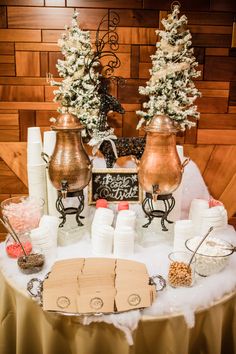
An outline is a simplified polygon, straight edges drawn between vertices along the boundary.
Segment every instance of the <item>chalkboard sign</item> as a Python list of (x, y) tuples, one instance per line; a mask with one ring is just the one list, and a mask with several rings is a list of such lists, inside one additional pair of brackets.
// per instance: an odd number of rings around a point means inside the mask
[(102, 198), (112, 202), (127, 201), (135, 203), (141, 202), (142, 198), (142, 192), (138, 180), (137, 169), (132, 169), (125, 168), (121, 169), (93, 169), (92, 176), (89, 186), (89, 204), (93, 204), (96, 203), (96, 200)]

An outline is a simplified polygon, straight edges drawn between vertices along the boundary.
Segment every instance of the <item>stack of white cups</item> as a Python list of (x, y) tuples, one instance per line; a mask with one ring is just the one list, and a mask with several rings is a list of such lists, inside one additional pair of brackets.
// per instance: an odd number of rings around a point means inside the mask
[(59, 223), (59, 219), (57, 217), (46, 215), (44, 215), (41, 219), (38, 228), (31, 230), (30, 234), (33, 250), (39, 251), (39, 252), (44, 254), (47, 257), (56, 257), (57, 249), (57, 235)]
[[(56, 208), (57, 192), (56, 188), (52, 185), (50, 178), (49, 179), (48, 169), (46, 169), (46, 180), (47, 190), (48, 210), (48, 214), (51, 215), (58, 216), (59, 214)], [(54, 131), (46, 131), (44, 133), (43, 152), (47, 154), (49, 156), (49, 160), (52, 155), (55, 147), (56, 139), (56, 132)]]
[(51, 238), (55, 244), (56, 247), (57, 245), (58, 230), (60, 222), (60, 221), (58, 217), (54, 216), (47, 215), (43, 215), (41, 219), (40, 218), (39, 226), (41, 227), (45, 227), (45, 226), (49, 228), (51, 236)]
[(94, 217), (91, 228), (92, 248), (94, 255), (105, 256), (112, 253), (113, 241), (114, 232), (114, 228), (111, 226), (114, 218), (114, 214), (112, 210), (107, 208), (97, 208)]
[(226, 209), (222, 206), (217, 206), (207, 209), (203, 210), (202, 213), (201, 232), (203, 234), (204, 234), (208, 231), (210, 227), (213, 227), (215, 232), (216, 230), (222, 229), (226, 227), (228, 222), (227, 213)]
[(41, 156), (42, 150), (42, 143), (40, 129), (39, 127), (28, 127), (27, 152), (27, 166), (28, 180), (29, 196), (43, 199), (45, 202), (44, 207), (44, 211), (47, 212), (47, 202), (46, 179), (46, 165)]
[(136, 215), (135, 211), (129, 209), (127, 210), (123, 210), (119, 211), (118, 215), (117, 216), (116, 224), (116, 228), (118, 228), (122, 226), (127, 226), (133, 228), (131, 229), (135, 229), (136, 225)]
[(136, 236), (135, 225), (136, 227), (136, 215), (134, 211), (132, 210), (121, 210), (118, 214), (116, 224), (116, 228), (114, 234), (114, 255), (117, 257), (126, 257), (133, 254), (134, 252), (134, 243)]
[(191, 203), (189, 214), (189, 219), (192, 220), (193, 226), (193, 236), (197, 236), (201, 235), (202, 229), (202, 216), (205, 211), (209, 209), (209, 203), (207, 200), (199, 199), (193, 199)]
[(192, 220), (178, 220), (180, 221), (176, 221), (174, 227), (174, 245), (173, 250), (174, 252), (185, 251), (183, 252), (187, 251), (185, 244), (186, 240), (193, 237), (193, 225)]

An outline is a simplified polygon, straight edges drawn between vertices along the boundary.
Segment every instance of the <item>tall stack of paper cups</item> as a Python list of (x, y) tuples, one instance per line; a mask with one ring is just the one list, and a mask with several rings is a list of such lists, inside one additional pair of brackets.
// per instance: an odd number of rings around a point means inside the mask
[(46, 165), (41, 156), (42, 150), (42, 143), (40, 129), (39, 127), (28, 127), (27, 151), (27, 167), (28, 181), (29, 195), (37, 198), (41, 198), (45, 201), (44, 208), (44, 212), (47, 213), (47, 202), (46, 179)]
[[(52, 184), (50, 178), (49, 179), (48, 169), (46, 169), (46, 181), (47, 189), (48, 209), (48, 214), (54, 216), (58, 216), (59, 214), (56, 208), (57, 192), (55, 188)], [(54, 131), (47, 131), (43, 133), (45, 134), (44, 135), (43, 152), (47, 154), (50, 158), (52, 155), (55, 147), (56, 139), (56, 132)]]

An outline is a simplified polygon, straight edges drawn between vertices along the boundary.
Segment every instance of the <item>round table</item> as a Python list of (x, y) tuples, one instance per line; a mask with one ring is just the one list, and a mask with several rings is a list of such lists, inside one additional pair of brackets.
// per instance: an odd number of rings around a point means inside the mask
[[(9, 267), (16, 267), (14, 261), (3, 255), (4, 244), (0, 244), (0, 263), (2, 267), (0, 274), (0, 354), (99, 354), (124, 354), (128, 353), (145, 354), (221, 354), (225, 353), (230, 354), (236, 353), (236, 293), (232, 287), (230, 293), (222, 295), (220, 300), (215, 301), (203, 309), (196, 311), (195, 316), (195, 326), (189, 329), (183, 314), (173, 311), (165, 315), (152, 316), (142, 315), (137, 327), (133, 333), (133, 340), (134, 344), (130, 346), (123, 332), (112, 325), (102, 322), (95, 322), (88, 325), (81, 324), (80, 317), (65, 316), (53, 313), (46, 312), (25, 292), (25, 286), (19, 286), (19, 280), (21, 276), (19, 272), (11, 273)], [(156, 256), (159, 246), (155, 248), (139, 249), (135, 255), (136, 260), (144, 261), (144, 255), (149, 252), (146, 264), (151, 276), (155, 269), (161, 270), (161, 260)], [(63, 258), (61, 252), (67, 249), (71, 257), (90, 256), (90, 248), (89, 241), (80, 241), (77, 252), (75, 245), (65, 248), (59, 248), (59, 258)], [(202, 295), (204, 298), (204, 290), (210, 280), (202, 279)], [(194, 288), (186, 290), (186, 300), (195, 292)], [(235, 280), (235, 267), (229, 275)], [(236, 233), (229, 227), (229, 232), (233, 238)], [(158, 302), (160, 304), (164, 295), (160, 295)], [(32, 274), (28, 279), (39, 276)], [(174, 288), (167, 291), (173, 294)], [(211, 281), (217, 281), (217, 277)]]
[(2, 273), (0, 273), (0, 318), (1, 322), (0, 331), (0, 354), (7, 354), (106, 354), (126, 354), (130, 353), (143, 354), (191, 354), (195, 353), (214, 354), (231, 354), (236, 353), (236, 292), (226, 295), (209, 308), (196, 312), (196, 322), (194, 328), (189, 329), (182, 315), (162, 316), (157, 317), (143, 316), (139, 322), (137, 329), (133, 332), (134, 346), (129, 346), (124, 334), (112, 325), (104, 323), (93, 323), (88, 326), (81, 325), (76, 317), (64, 316), (51, 313), (43, 312), (36, 302), (17, 289), (5, 279)]

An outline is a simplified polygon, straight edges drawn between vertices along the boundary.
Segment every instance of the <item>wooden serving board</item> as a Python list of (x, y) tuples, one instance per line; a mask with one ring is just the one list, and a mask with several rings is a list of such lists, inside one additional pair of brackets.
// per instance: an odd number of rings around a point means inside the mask
[(103, 258), (77, 258), (73, 259), (59, 261), (54, 264), (48, 278), (44, 280), (42, 296), (43, 302), (43, 309), (47, 311), (54, 311), (74, 314), (103, 313), (112, 313), (125, 311), (152, 306), (151, 305), (156, 297), (156, 290), (155, 286), (149, 284), (149, 277), (146, 267), (143, 263), (127, 260)]

